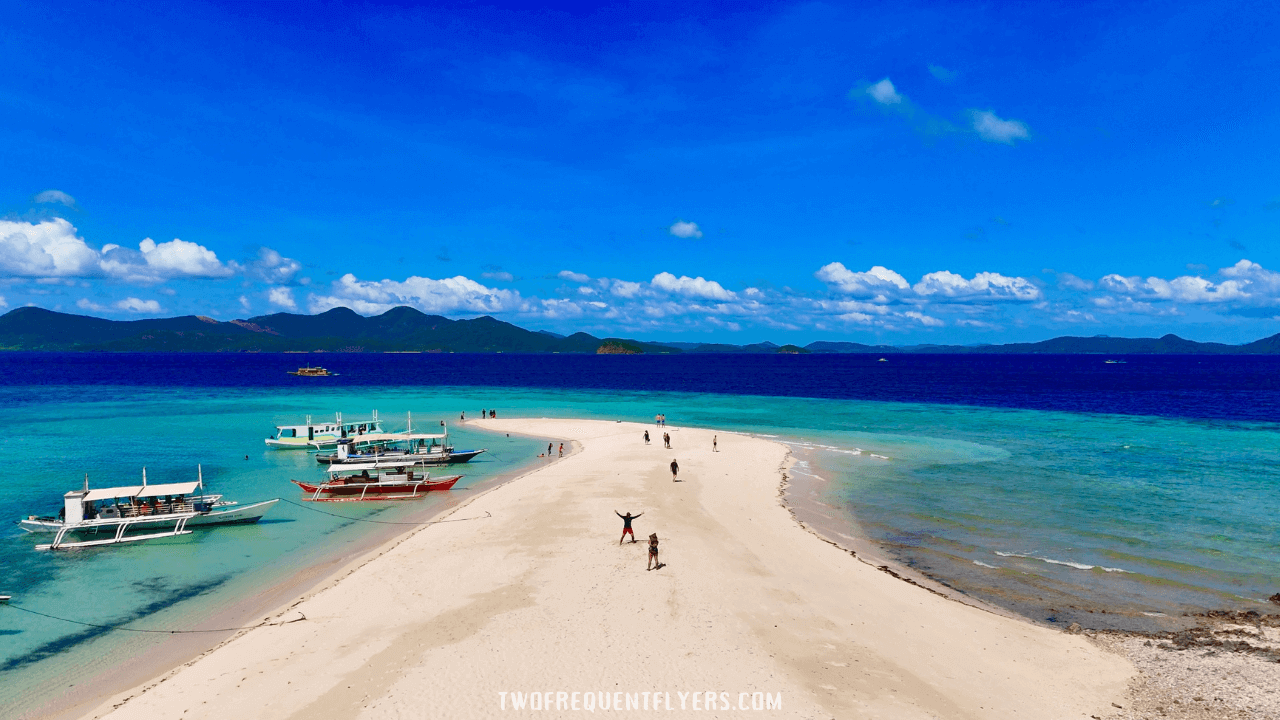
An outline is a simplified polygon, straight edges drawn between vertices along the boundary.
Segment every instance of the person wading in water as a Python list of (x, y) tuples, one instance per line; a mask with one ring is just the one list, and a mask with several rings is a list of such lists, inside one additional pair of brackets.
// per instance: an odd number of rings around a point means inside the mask
[(616, 509), (614, 513), (624, 520), (624, 526), (619, 544), (621, 544), (628, 534), (632, 536), (632, 544), (636, 542), (632, 525), (633, 520), (641, 516), (644, 513), (638, 514), (633, 516), (630, 512), (624, 515), (617, 513)]

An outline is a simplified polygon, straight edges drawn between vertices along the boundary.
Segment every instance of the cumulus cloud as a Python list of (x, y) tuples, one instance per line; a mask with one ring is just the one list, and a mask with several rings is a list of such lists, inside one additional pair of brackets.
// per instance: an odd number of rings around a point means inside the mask
[(695, 222), (676, 221), (669, 229), (669, 233), (674, 236), (684, 238), (699, 238), (703, 237), (703, 233)]
[(223, 278), (231, 276), (235, 270), (219, 261), (215, 253), (199, 244), (178, 239), (161, 244), (147, 237), (140, 243), (137, 251), (112, 244), (103, 245), (101, 256), (101, 269), (109, 276), (119, 278), (128, 282), (153, 283), (176, 277), (203, 278)]
[(619, 280), (611, 280), (609, 289), (612, 294), (624, 298), (633, 298), (638, 296), (643, 290), (643, 284), (638, 282), (634, 282)]
[(283, 285), (292, 284), (303, 265), (299, 261), (282, 256), (278, 251), (267, 247), (261, 247), (258, 252), (258, 258), (245, 267), (246, 274), (270, 284)]
[[(1213, 303), (1247, 299), (1251, 295), (1244, 290), (1251, 282), (1247, 279), (1231, 279), (1216, 283), (1198, 276), (1182, 276), (1169, 280), (1156, 277), (1143, 278), (1135, 276), (1127, 277), (1116, 274), (1108, 274), (1098, 281), (1098, 288), (1115, 294), (1132, 296), (1146, 299), (1167, 300), (1195, 303)], [(1242, 269), (1248, 273), (1252, 268)]]
[(726, 301), (735, 299), (734, 293), (725, 289), (717, 282), (707, 280), (700, 276), (695, 278), (684, 276), (677, 277), (670, 273), (664, 272), (655, 275), (650, 284), (656, 289), (684, 296)]
[(273, 287), (268, 290), (267, 299), (272, 305), (289, 310), (297, 310), (297, 305), (292, 290), (287, 287)]
[(134, 297), (129, 297), (115, 303), (114, 307), (118, 309), (134, 313), (156, 314), (163, 310), (157, 300), (144, 300)]
[(849, 271), (841, 262), (832, 262), (819, 269), (815, 274), (816, 278), (846, 294), (862, 296), (877, 296), (886, 302), (888, 296), (899, 294), (910, 290), (910, 284), (899, 274), (882, 266), (874, 266), (866, 272)]
[(74, 209), (76, 205), (75, 199), (67, 193), (57, 190), (50, 189), (39, 193), (34, 198), (34, 202), (39, 204), (52, 203), (61, 204)]
[(13, 277), (89, 277), (103, 274), (99, 254), (76, 235), (76, 230), (67, 220), (57, 218), (36, 223), (18, 222), (0, 220), (0, 273)]
[(412, 276), (404, 280), (361, 281), (352, 274), (348, 273), (332, 284), (327, 295), (312, 294), (307, 302), (311, 312), (320, 312), (336, 307), (348, 307), (361, 313), (380, 313), (398, 305), (409, 305), (434, 314), (455, 312), (486, 314), (520, 310), (522, 302), (519, 293), (515, 291), (490, 288), (463, 276), (440, 279)]
[(82, 309), (97, 312), (103, 312), (108, 311), (106, 307), (93, 302), (86, 298), (83, 298), (77, 301), (76, 306)]
[(886, 77), (880, 81), (870, 85), (866, 88), (866, 92), (873, 100), (883, 105), (895, 105), (903, 103), (903, 96), (899, 94), (890, 79)]
[(1079, 277), (1073, 274), (1064, 272), (1057, 275), (1057, 284), (1059, 288), (1072, 290), (1087, 291), (1094, 289), (1094, 283)]
[(249, 300), (246, 295), (241, 295), (238, 300), (243, 310), (247, 312), (251, 310), (251, 304)]
[(932, 327), (940, 327), (945, 324), (942, 320), (924, 314), (917, 311), (909, 311), (902, 314), (906, 317), (916, 320), (925, 326)]
[(1012, 145), (1015, 140), (1025, 139), (1029, 137), (1029, 131), (1026, 125), (1020, 121), (1000, 119), (993, 111), (970, 110), (970, 116), (973, 128), (982, 139), (992, 142), (997, 142)]
[(567, 270), (562, 270), (557, 275), (558, 278), (569, 281), (579, 283), (585, 283), (589, 282), (591, 278), (587, 275)]
[(937, 296), (952, 298), (991, 299), (1006, 299), (1024, 301), (1037, 300), (1042, 297), (1041, 289), (1025, 278), (1004, 276), (998, 273), (988, 272), (977, 273), (972, 279), (967, 280), (962, 276), (946, 270), (927, 274), (912, 288), (917, 294), (924, 297)]

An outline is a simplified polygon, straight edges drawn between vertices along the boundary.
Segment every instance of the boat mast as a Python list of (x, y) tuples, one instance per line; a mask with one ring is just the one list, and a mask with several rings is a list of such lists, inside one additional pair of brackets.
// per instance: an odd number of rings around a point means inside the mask
[(144, 488), (147, 484), (146, 469), (144, 465), (142, 472), (142, 484)]

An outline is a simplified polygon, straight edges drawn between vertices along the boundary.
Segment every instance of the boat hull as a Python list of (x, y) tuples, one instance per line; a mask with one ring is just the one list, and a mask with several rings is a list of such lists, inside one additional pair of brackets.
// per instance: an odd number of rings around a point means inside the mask
[(306, 500), (378, 500), (411, 499), (425, 496), (428, 492), (450, 490), (462, 476), (458, 475), (444, 478), (430, 479), (408, 482), (332, 483), (310, 483), (294, 480), (290, 481), (307, 493)]
[(372, 461), (411, 460), (415, 465), (438, 466), (466, 463), (480, 454), (487, 452), (487, 448), (478, 450), (456, 451), (449, 453), (381, 453), (377, 455), (371, 455), (359, 454), (350, 456), (345, 460), (338, 459), (335, 455), (317, 455), (317, 462), (337, 467), (346, 464), (359, 464)]
[[(152, 530), (158, 528), (172, 526), (183, 515), (189, 516), (184, 526), (207, 526), (257, 523), (279, 500), (274, 499), (243, 506), (215, 506), (214, 510), (203, 513), (167, 514), (128, 519), (129, 531)], [(85, 522), (67, 529), (67, 533), (79, 536), (88, 535), (114, 534), (121, 523), (114, 519)], [(18, 522), (20, 528), (31, 533), (56, 533), (64, 528), (64, 524), (55, 518), (29, 517)]]

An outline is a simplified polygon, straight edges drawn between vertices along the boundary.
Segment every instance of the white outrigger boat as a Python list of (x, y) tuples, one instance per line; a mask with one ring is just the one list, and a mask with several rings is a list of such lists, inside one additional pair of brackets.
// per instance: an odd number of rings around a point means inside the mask
[[(22, 530), (33, 533), (54, 533), (52, 543), (35, 546), (37, 550), (50, 550), (108, 545), (190, 534), (188, 527), (256, 523), (279, 499), (274, 499), (242, 506), (235, 502), (223, 501), (220, 495), (204, 495), (201, 469), (197, 481), (154, 485), (147, 485), (145, 467), (141, 485), (90, 489), (87, 474), (83, 489), (64, 494), (64, 507), (57, 517), (29, 516), (18, 523)], [(67, 542), (68, 535), (93, 538)]]
[(376, 409), (371, 419), (345, 422), (341, 413), (337, 413), (333, 422), (313, 423), (311, 416), (307, 416), (305, 424), (280, 426), (276, 427), (276, 434), (272, 437), (266, 438), (265, 442), (269, 447), (302, 449), (317, 448), (332, 448), (343, 438), (354, 437), (359, 445), (368, 445), (361, 436), (384, 433)]
[[(407, 431), (402, 433), (379, 433), (342, 439), (337, 442), (335, 452), (315, 456), (318, 462), (335, 467), (372, 462), (399, 461), (421, 465), (436, 466), (464, 463), (487, 451), (487, 449), (458, 451), (448, 443), (447, 425), (441, 420), (442, 433), (413, 433), (411, 412), (408, 417)], [(321, 449), (319, 445), (312, 443), (316, 449)]]

